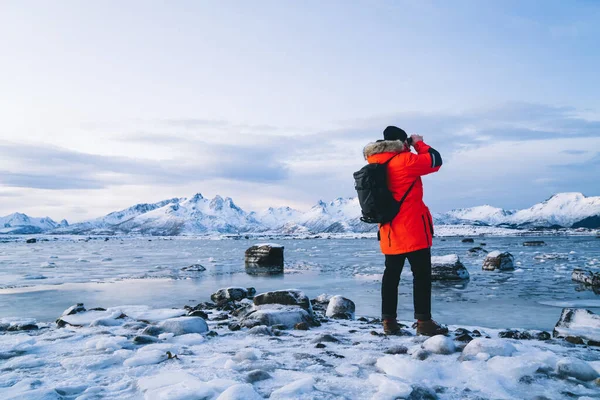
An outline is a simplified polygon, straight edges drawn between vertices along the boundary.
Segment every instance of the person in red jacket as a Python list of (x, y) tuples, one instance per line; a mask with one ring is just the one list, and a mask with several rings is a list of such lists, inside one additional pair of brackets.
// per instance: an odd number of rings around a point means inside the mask
[[(383, 328), (386, 334), (400, 334), (400, 328), (397, 322), (398, 287), (404, 263), (408, 258), (413, 274), (413, 297), (417, 334), (430, 336), (447, 333), (448, 329), (432, 320), (431, 315), (431, 248), (434, 231), (431, 213), (423, 201), (423, 186), (421, 177), (438, 171), (442, 164), (441, 154), (423, 142), (422, 136), (412, 134), (410, 142), (405, 131), (395, 126), (389, 126), (384, 131), (384, 139), (368, 144), (364, 149), (364, 155), (368, 163), (384, 163), (389, 161), (387, 168), (388, 187), (394, 197), (398, 201), (408, 192), (399, 212), (391, 222), (380, 225), (378, 234), (381, 250), (385, 257), (385, 268), (381, 288)], [(417, 154), (410, 151), (411, 143)]]

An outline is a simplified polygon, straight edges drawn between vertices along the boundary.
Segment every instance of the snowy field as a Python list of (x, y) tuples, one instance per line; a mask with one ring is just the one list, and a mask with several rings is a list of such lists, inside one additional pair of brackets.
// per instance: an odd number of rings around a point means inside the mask
[[(382, 337), (378, 320), (379, 284), (383, 268), (376, 241), (361, 239), (292, 239), (279, 241), (286, 247), (286, 272), (279, 276), (255, 276), (246, 274), (242, 256), (253, 240), (199, 240), (192, 238), (153, 238), (91, 239), (68, 237), (28, 244), (21, 237), (0, 246), (0, 398), (49, 399), (245, 399), (262, 398), (285, 399), (527, 399), (600, 398), (600, 387), (594, 382), (600, 369), (600, 347), (569, 343), (563, 339), (539, 340), (540, 331), (551, 333), (564, 307), (587, 308), (600, 314), (600, 299), (595, 292), (570, 280), (571, 272), (577, 267), (600, 271), (600, 240), (592, 236), (528, 237), (473, 237), (475, 243), (463, 243), (459, 237), (436, 238), (434, 255), (457, 254), (470, 272), (470, 282), (434, 285), (434, 318), (451, 326), (450, 337), (418, 338), (408, 326), (404, 337)], [(323, 293), (343, 295), (356, 303), (356, 319), (352, 321), (329, 319), (315, 311), (322, 324), (309, 330), (248, 328), (233, 331), (229, 325), (241, 318), (230, 310), (205, 308), (207, 326), (177, 319), (188, 312), (184, 307), (208, 301), (215, 290), (229, 286), (255, 287), (258, 292), (297, 287), (312, 299)], [(508, 272), (481, 271), (484, 252), (470, 253), (469, 249), (479, 246), (488, 251), (509, 251), (515, 256), (516, 270)], [(411, 274), (407, 265), (402, 277), (398, 317), (410, 327), (412, 314)], [(61, 328), (54, 322), (68, 307), (81, 301), (89, 311), (63, 317), (71, 323)], [(519, 339), (499, 338), (499, 333), (509, 327), (529, 332)], [(583, 334), (600, 335), (596, 320), (578, 327)], [(544, 240), (545, 247), (526, 247), (524, 240)], [(182, 271), (192, 264), (202, 264), (204, 271)], [(10, 331), (36, 323), (38, 330)], [(467, 328), (471, 341), (463, 339)], [(90, 311), (99, 306), (107, 310)]]

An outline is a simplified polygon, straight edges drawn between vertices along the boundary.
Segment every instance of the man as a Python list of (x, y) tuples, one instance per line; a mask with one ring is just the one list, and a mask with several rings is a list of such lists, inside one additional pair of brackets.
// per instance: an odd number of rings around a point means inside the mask
[[(378, 236), (381, 249), (385, 257), (385, 269), (382, 281), (382, 315), (384, 332), (391, 335), (400, 333), (400, 328), (396, 320), (397, 316), (398, 288), (401, 273), (406, 259), (409, 261), (413, 275), (413, 299), (417, 334), (430, 336), (447, 333), (449, 329), (431, 320), (431, 249), (434, 230), (431, 215), (423, 200), (423, 188), (421, 176), (438, 171), (442, 164), (442, 158), (438, 152), (423, 142), (422, 136), (412, 134), (410, 142), (405, 131), (395, 126), (389, 126), (384, 131), (384, 139), (367, 145), (364, 149), (364, 155), (369, 163), (385, 163), (389, 161), (387, 168), (387, 179), (388, 187), (395, 199), (399, 201), (407, 194), (399, 212), (391, 223), (380, 224)], [(410, 152), (411, 143), (417, 154)]]

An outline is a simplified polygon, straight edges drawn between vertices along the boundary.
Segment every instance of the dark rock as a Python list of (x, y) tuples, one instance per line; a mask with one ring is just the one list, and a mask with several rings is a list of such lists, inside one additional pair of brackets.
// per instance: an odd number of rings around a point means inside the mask
[(293, 329), (296, 324), (304, 322), (310, 325), (315, 325), (315, 319), (304, 309), (297, 306), (276, 306), (275, 310), (271, 305), (270, 308), (264, 309), (258, 309), (248, 313), (240, 323), (244, 326), (250, 328), (261, 325), (269, 326), (282, 325), (289, 329)]
[(307, 323), (303, 322), (299, 323), (297, 323), (294, 327), (294, 329), (299, 330), (305, 330), (303, 331), (309, 330), (309, 325)]
[(481, 337), (482, 335), (480, 331), (478, 330), (473, 330), (471, 334), (472, 334), (473, 337)]
[(229, 315), (225, 313), (219, 313), (221, 314), (212, 315), (210, 319), (210, 320), (215, 321), (221, 321), (229, 319)]
[(65, 310), (61, 316), (65, 316), (72, 315), (82, 312), (86, 312), (86, 310), (83, 303), (76, 303), (78, 304), (72, 306)]
[(37, 239), (33, 238), (29, 239), (28, 240), (27, 238), (26, 243), (31, 244), (36, 243), (37, 241)]
[(232, 301), (239, 301), (247, 297), (248, 293), (247, 288), (237, 287), (230, 287), (228, 288), (224, 288), (220, 289), (216, 292), (211, 295), (211, 300), (216, 303)]
[(600, 341), (590, 340), (589, 340), (587, 344), (588, 346), (599, 347), (600, 347)]
[(248, 288), (247, 289), (247, 297), (250, 298), (254, 297), (255, 296), (257, 291), (256, 290), (254, 287), (250, 287)]
[(501, 338), (505, 338), (521, 340), (529, 340), (533, 339), (533, 337), (530, 333), (525, 331), (511, 330), (507, 330), (499, 332), (498, 336)]
[(430, 352), (422, 349), (419, 349), (412, 354), (411, 357), (416, 360), (420, 360), (423, 361), (427, 359), (431, 354)]
[(268, 304), (274, 304), (298, 306), (312, 314), (312, 309), (310, 301), (306, 295), (302, 291), (290, 289), (291, 290), (282, 290), (263, 293), (255, 296), (253, 300), (254, 304), (257, 306)]
[(338, 343), (341, 341), (340, 340), (333, 336), (329, 334), (324, 334), (315, 338), (310, 342), (313, 343)]
[(284, 247), (282, 246), (265, 244), (263, 245), (256, 245), (247, 249), (245, 253), (245, 262), (247, 266), (256, 267), (277, 267), (283, 270), (284, 262)]
[(251, 384), (257, 382), (265, 380), (270, 379), (272, 378), (270, 374), (265, 371), (259, 370), (255, 370), (248, 373), (245, 378), (246, 382), (251, 383)]
[(239, 323), (229, 323), (228, 326), (229, 330), (234, 331), (238, 331), (242, 328), (241, 327)]
[(595, 287), (600, 288), (600, 273), (595, 273), (589, 270), (575, 269), (572, 274), (572, 280), (578, 282)]
[(578, 345), (582, 345), (585, 344), (585, 343), (581, 337), (577, 336), (568, 336), (564, 338), (564, 340), (572, 344)]
[(316, 348), (322, 349), (327, 347), (326, 346), (326, 345), (322, 343), (317, 343), (315, 347)]
[(455, 341), (456, 340), (460, 342), (467, 343), (473, 340), (473, 337), (470, 335), (466, 333), (459, 336), (455, 337)]
[(488, 253), (487, 250), (486, 250), (481, 247), (474, 247), (468, 250), (469, 253), (480, 253), (480, 252), (484, 253)]
[(30, 323), (26, 324), (17, 324), (9, 326), (6, 330), (10, 332), (21, 331), (26, 331), (37, 330), (40, 328), (35, 324)]
[(434, 390), (426, 387), (420, 386), (413, 386), (413, 390), (406, 400), (438, 400), (439, 398)]
[(351, 300), (341, 296), (335, 296), (330, 299), (327, 309), (326, 314), (327, 318), (340, 319), (354, 319), (355, 311), (355, 303)]
[(447, 256), (436, 257), (432, 257), (432, 281), (458, 281), (465, 280), (470, 278), (468, 271), (462, 263), (457, 255), (445, 255)]
[(212, 330), (206, 333), (206, 337), (210, 337), (209, 338), (220, 336), (219, 335), (216, 331), (212, 331)]
[(397, 355), (398, 354), (407, 354), (408, 350), (408, 348), (404, 346), (400, 345), (396, 345), (394, 346), (393, 346), (384, 351), (385, 354)]
[(501, 270), (499, 271), (508, 270), (514, 270), (514, 258), (511, 253), (506, 252), (502, 253), (496, 251), (488, 254), (485, 259), (483, 264), (482, 269), (488, 271)]
[(206, 268), (200, 264), (192, 264), (192, 265), (185, 267), (181, 268), (182, 271), (189, 272), (201, 272), (206, 271)]
[(255, 326), (248, 331), (248, 334), (253, 335), (258, 335), (271, 336), (274, 334), (273, 333), (270, 327), (266, 326)]
[(187, 316), (196, 317), (200, 317), (206, 320), (208, 319), (208, 314), (201, 310), (193, 310), (188, 313)]
[(460, 241), (463, 243), (474, 243), (474, 239), (470, 238), (465, 238)]
[(144, 335), (139, 335), (134, 337), (133, 342), (136, 344), (141, 344), (139, 345), (147, 344), (156, 343), (160, 341), (156, 337)]
[[(271, 328), (274, 330), (278, 330), (282, 331), (283, 330), (287, 330), (288, 328), (289, 327), (284, 324), (274, 324), (276, 325), (271, 325)], [(296, 325), (298, 325), (297, 323)]]
[(545, 331), (543, 331), (538, 333), (535, 336), (536, 339), (542, 341), (546, 341), (551, 339), (551, 334)]
[[(87, 311), (106, 311), (106, 309), (101, 307), (98, 307), (90, 309)], [(82, 306), (84, 305), (82, 304), (81, 304)], [(85, 312), (85, 309), (84, 310)]]
[(537, 240), (535, 241), (529, 241), (523, 242), (523, 246), (544, 246), (546, 242)]
[(326, 354), (333, 357), (340, 359), (344, 359), (346, 357), (344, 356), (330, 351), (326, 351), (325, 354)]
[(160, 328), (156, 326), (151, 325), (147, 327), (141, 332), (141, 335), (148, 336), (158, 336), (163, 333), (163, 330)]
[(487, 244), (483, 242), (479, 244), (481, 245), (479, 246), (486, 246)]

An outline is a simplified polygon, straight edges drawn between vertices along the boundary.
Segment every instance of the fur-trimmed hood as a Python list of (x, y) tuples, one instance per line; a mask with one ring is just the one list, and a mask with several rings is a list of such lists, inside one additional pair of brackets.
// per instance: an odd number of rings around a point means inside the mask
[(398, 153), (407, 151), (404, 146), (404, 142), (397, 140), (383, 140), (381, 141), (373, 142), (366, 145), (363, 151), (364, 158), (366, 159), (369, 157), (377, 154), (389, 152), (394, 153)]

